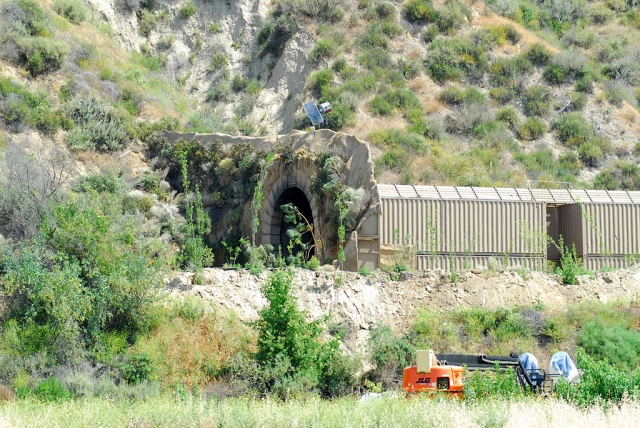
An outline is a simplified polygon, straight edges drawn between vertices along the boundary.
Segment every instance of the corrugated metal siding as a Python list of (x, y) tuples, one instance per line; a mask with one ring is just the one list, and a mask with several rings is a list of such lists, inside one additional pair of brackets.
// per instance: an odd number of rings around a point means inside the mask
[(416, 246), (419, 251), (486, 253), (529, 253), (535, 251), (522, 235), (520, 224), (526, 224), (529, 229), (546, 231), (546, 217), (545, 204), (538, 202), (515, 202), (458, 200), (394, 199), (381, 199), (382, 210), (380, 226), (380, 244), (394, 244), (404, 240)]
[(506, 260), (502, 258), (491, 256), (455, 256), (437, 255), (433, 256), (425, 255), (417, 255), (417, 270), (440, 269), (450, 272), (451, 262), (452, 260), (456, 271), (467, 269), (488, 268), (494, 268), (500, 270), (504, 269), (505, 261), (508, 268), (516, 268), (521, 267), (533, 270), (540, 270), (544, 267), (545, 261), (545, 257), (510, 257)]
[[(563, 237), (564, 245), (569, 247), (573, 244), (575, 244), (578, 255), (582, 255), (584, 252), (584, 246), (583, 231), (584, 221), (580, 204), (566, 204), (558, 207), (558, 231)], [(558, 236), (552, 236), (557, 243)]]
[(640, 263), (640, 259), (631, 257), (602, 257), (597, 256), (593, 257), (584, 257), (583, 262), (585, 269), (592, 271), (596, 271), (600, 270), (604, 268), (628, 268), (636, 263)]
[(640, 253), (640, 205), (628, 204), (584, 204), (583, 209), (585, 213), (583, 220), (583, 230), (585, 238), (584, 255), (624, 255)]

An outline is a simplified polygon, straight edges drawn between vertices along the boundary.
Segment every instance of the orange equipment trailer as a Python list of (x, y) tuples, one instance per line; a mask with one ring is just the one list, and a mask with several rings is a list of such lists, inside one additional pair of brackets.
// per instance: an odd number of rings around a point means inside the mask
[(513, 369), (518, 383), (524, 388), (537, 392), (544, 390), (550, 384), (550, 379), (542, 369), (526, 370), (517, 356), (492, 356), (478, 355), (436, 354), (431, 350), (418, 350), (416, 357), (416, 365), (404, 369), (403, 384), (403, 389), (409, 393), (424, 391), (438, 391), (461, 394), (464, 387), (463, 375), (465, 369), (471, 371), (482, 370)]

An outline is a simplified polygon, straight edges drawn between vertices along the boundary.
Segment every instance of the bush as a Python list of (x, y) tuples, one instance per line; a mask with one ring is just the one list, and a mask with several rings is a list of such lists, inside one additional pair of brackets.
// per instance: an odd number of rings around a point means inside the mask
[(543, 77), (545, 81), (551, 84), (558, 85), (564, 83), (565, 79), (564, 70), (559, 65), (553, 64), (549, 64), (551, 65), (546, 66), (543, 73)]
[(576, 92), (586, 93), (592, 93), (593, 91), (593, 79), (590, 75), (586, 75), (581, 77), (576, 81), (575, 88)]
[(607, 359), (610, 363), (627, 372), (631, 372), (635, 370), (640, 362), (640, 333), (635, 330), (631, 330), (622, 324), (607, 325), (601, 320), (595, 320), (583, 324), (578, 337), (578, 344), (583, 347), (589, 356), (600, 360)]
[(148, 381), (153, 371), (150, 358), (147, 354), (137, 354), (129, 357), (127, 363), (121, 367), (122, 375), (124, 379), (128, 384), (133, 385)]
[(511, 84), (518, 78), (533, 71), (533, 67), (525, 55), (521, 55), (510, 58), (500, 58), (488, 67), (489, 77), (489, 82), (494, 86), (503, 86)]
[(578, 52), (574, 51), (563, 51), (554, 55), (551, 62), (554, 65), (562, 69), (565, 78), (578, 79), (586, 74), (586, 67), (588, 62), (587, 58)]
[(552, 55), (543, 44), (538, 42), (534, 44), (527, 50), (525, 54), (529, 61), (533, 64), (537, 66), (546, 66), (551, 58)]
[(59, 112), (51, 110), (51, 106), (44, 94), (33, 93), (7, 78), (0, 77), (0, 120), (13, 131), (19, 132), (22, 126), (30, 126), (36, 128), (46, 134), (53, 134), (63, 125), (67, 130), (70, 126), (67, 119)]
[(384, 388), (397, 388), (401, 385), (403, 372), (404, 368), (410, 366), (414, 358), (414, 348), (406, 341), (400, 338), (391, 330), (389, 326), (384, 325), (375, 328), (371, 330), (370, 337), (368, 341), (368, 347), (371, 359), (375, 366), (370, 375), (371, 379), (375, 382), (381, 382)]
[(571, 112), (556, 118), (553, 123), (553, 128), (557, 130), (559, 139), (566, 145), (570, 147), (582, 145), (593, 137), (593, 129), (580, 113), (575, 112)]
[(594, 5), (591, 9), (590, 14), (591, 21), (596, 25), (601, 25), (606, 23), (615, 17), (616, 15), (615, 11), (611, 10), (603, 4), (599, 3)]
[(154, 13), (146, 9), (142, 9), (141, 13), (139, 30), (142, 35), (148, 37), (151, 32), (154, 28), (156, 23), (156, 17)]
[(602, 148), (595, 142), (593, 140), (589, 140), (580, 146), (578, 150), (579, 158), (585, 165), (591, 167), (595, 167), (599, 166), (604, 159), (604, 152)]
[(34, 392), (36, 396), (40, 399), (44, 401), (51, 402), (66, 400), (71, 398), (71, 394), (57, 378), (53, 377), (41, 382), (37, 387)]
[(77, 24), (87, 19), (88, 15), (88, 10), (83, 0), (54, 0), (53, 7), (54, 11), (68, 19), (71, 23)]
[(545, 122), (540, 118), (536, 116), (532, 116), (534, 117), (529, 117), (526, 121), (518, 126), (518, 133), (520, 137), (525, 140), (533, 140), (539, 138), (544, 135), (547, 131), (547, 126)]
[(450, 105), (457, 105), (461, 104), (464, 100), (465, 96), (464, 90), (456, 86), (449, 85), (439, 93), (437, 97), (440, 101)]
[(333, 72), (329, 69), (323, 69), (312, 73), (309, 78), (310, 85), (312, 89), (318, 93), (322, 94), (324, 90), (328, 87), (333, 77)]
[(375, 160), (376, 169), (377, 173), (383, 171), (385, 168), (390, 169), (399, 170), (403, 169), (407, 165), (409, 161), (409, 157), (405, 149), (401, 147), (397, 147), (389, 150), (383, 155)]
[[(510, 25), (496, 25), (489, 27), (489, 32), (495, 39), (497, 44), (501, 46), (507, 43), (507, 41), (515, 45), (520, 41), (521, 37), (520, 33), (516, 30)], [(530, 49), (527, 53), (527, 58), (529, 55)]]
[(322, 38), (324, 39), (317, 40), (315, 45), (308, 57), (309, 61), (313, 62), (317, 62), (323, 59), (332, 57), (336, 53), (337, 47), (334, 40), (331, 38)]
[(342, 8), (342, 0), (302, 0), (297, 3), (297, 10), (306, 15), (312, 18), (316, 18), (326, 22), (333, 23), (340, 22), (344, 16), (344, 11)]
[(50, 37), (52, 33), (49, 20), (47, 15), (35, 0), (14, 0), (5, 2), (0, 6), (5, 23), (7, 23), (10, 29), (20, 36), (39, 36)]
[(489, 94), (492, 98), (500, 104), (506, 104), (514, 98), (515, 94), (514, 88), (510, 87), (500, 86), (501, 87), (490, 88)]
[(88, 192), (92, 191), (98, 193), (105, 193), (116, 194), (126, 189), (126, 183), (121, 174), (109, 171), (110, 172), (92, 173), (80, 178), (74, 186), (74, 190), (78, 192)]
[(72, 149), (79, 150), (93, 149), (107, 151), (116, 150), (120, 148), (129, 141), (129, 134), (124, 120), (117, 116), (113, 108), (94, 99), (87, 100), (75, 98), (69, 108), (68, 115), (75, 123), (77, 127), (67, 135), (67, 141)]
[(384, 145), (388, 147), (402, 147), (418, 151), (425, 150), (425, 138), (418, 134), (395, 129), (390, 129), (388, 130), (379, 130), (371, 132), (369, 136), (370, 140), (374, 143)]
[(207, 102), (211, 102), (228, 101), (231, 95), (231, 87), (227, 82), (223, 82), (213, 86), (211, 90), (206, 93), (205, 99)]
[(179, 14), (182, 19), (187, 19), (194, 15), (196, 13), (197, 9), (194, 3), (190, 0), (189, 0), (179, 8)]
[(527, 116), (543, 116), (549, 113), (550, 109), (551, 91), (548, 87), (540, 85), (534, 85), (526, 88), (524, 93), (523, 106), (524, 111)]
[(476, 402), (482, 402), (489, 399), (496, 398), (506, 399), (510, 400), (524, 395), (524, 390), (516, 381), (516, 379), (511, 369), (504, 371), (497, 366), (495, 371), (491, 373), (483, 372), (479, 371), (475, 372), (465, 372), (463, 394), (465, 400)]
[(378, 95), (371, 100), (370, 105), (371, 112), (376, 115), (381, 115), (386, 116), (393, 115), (395, 110), (393, 106), (382, 97)]
[(228, 56), (223, 52), (217, 52), (217, 53), (213, 55), (211, 62), (211, 67), (213, 71), (219, 70), (228, 66)]
[(515, 128), (519, 122), (517, 113), (513, 107), (506, 107), (499, 109), (496, 115), (496, 120), (506, 123), (512, 128)]
[(640, 391), (640, 376), (638, 371), (630, 375), (619, 370), (605, 359), (601, 360), (592, 358), (579, 347), (576, 352), (577, 356), (577, 364), (583, 372), (579, 384), (571, 384), (561, 380), (556, 387), (556, 392), (559, 397), (571, 403), (585, 408), (589, 408), (597, 404), (605, 406), (621, 403), (625, 397), (634, 396)]
[(70, 52), (70, 47), (66, 42), (47, 37), (37, 36), (21, 38), (17, 39), (17, 43), (20, 50), (20, 56), (28, 71), (34, 76), (49, 72), (54, 71), (60, 68), (66, 55)]
[(439, 16), (431, 2), (427, 0), (408, 0), (404, 7), (404, 12), (405, 16), (409, 21), (414, 22), (436, 22)]
[(389, 69), (393, 64), (392, 58), (387, 50), (382, 48), (374, 48), (366, 48), (359, 57), (359, 62), (366, 68), (370, 70), (374, 70), (378, 68)]

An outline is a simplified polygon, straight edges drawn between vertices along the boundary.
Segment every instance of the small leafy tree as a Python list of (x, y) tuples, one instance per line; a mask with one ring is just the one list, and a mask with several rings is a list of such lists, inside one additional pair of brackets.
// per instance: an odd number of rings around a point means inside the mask
[[(195, 190), (195, 197), (186, 201), (186, 211), (185, 238), (181, 249), (182, 253), (180, 257), (180, 261), (183, 266), (193, 266), (195, 273), (194, 282), (201, 283), (203, 268), (212, 264), (214, 260), (214, 256), (210, 248), (205, 245), (203, 237), (208, 234), (211, 228), (211, 221), (208, 215), (204, 211), (202, 200), (197, 184)], [(189, 189), (191, 184), (188, 177), (188, 170), (187, 153), (183, 151), (178, 154), (179, 160), (183, 177), (183, 187), (186, 193)]]
[(283, 398), (288, 398), (294, 390), (317, 391), (329, 397), (347, 391), (354, 383), (354, 372), (348, 364), (349, 360), (342, 355), (339, 348), (339, 336), (325, 342), (320, 338), (323, 332), (322, 319), (307, 323), (304, 312), (297, 309), (297, 300), (293, 293), (293, 272), (287, 268), (280, 268), (271, 273), (263, 288), (263, 292), (270, 304), (260, 312), (260, 318), (256, 324), (258, 332), (258, 351), (255, 355), (255, 359), (261, 368), (260, 376), (264, 378), (262, 385), (266, 390), (261, 392), (277, 392)]

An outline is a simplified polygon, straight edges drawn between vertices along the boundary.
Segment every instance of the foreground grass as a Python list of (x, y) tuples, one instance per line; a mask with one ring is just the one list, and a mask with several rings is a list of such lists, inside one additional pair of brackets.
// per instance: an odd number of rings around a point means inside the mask
[(165, 395), (144, 401), (114, 401), (103, 399), (76, 400), (57, 403), (44, 403), (28, 399), (0, 405), (0, 427), (19, 426), (41, 427), (152, 426), (299, 427), (326, 427), (347, 426), (351, 427), (432, 426), (499, 427), (507, 426), (530, 427), (553, 426), (561, 427), (574, 426), (634, 426), (640, 418), (640, 403), (631, 401), (605, 412), (599, 407), (584, 410), (553, 399), (544, 400), (530, 399), (510, 402), (493, 400), (480, 403), (470, 403), (438, 399), (380, 399), (361, 403), (355, 398), (324, 401), (315, 398), (284, 403), (268, 400), (256, 400), (245, 398), (223, 400), (185, 399)]

